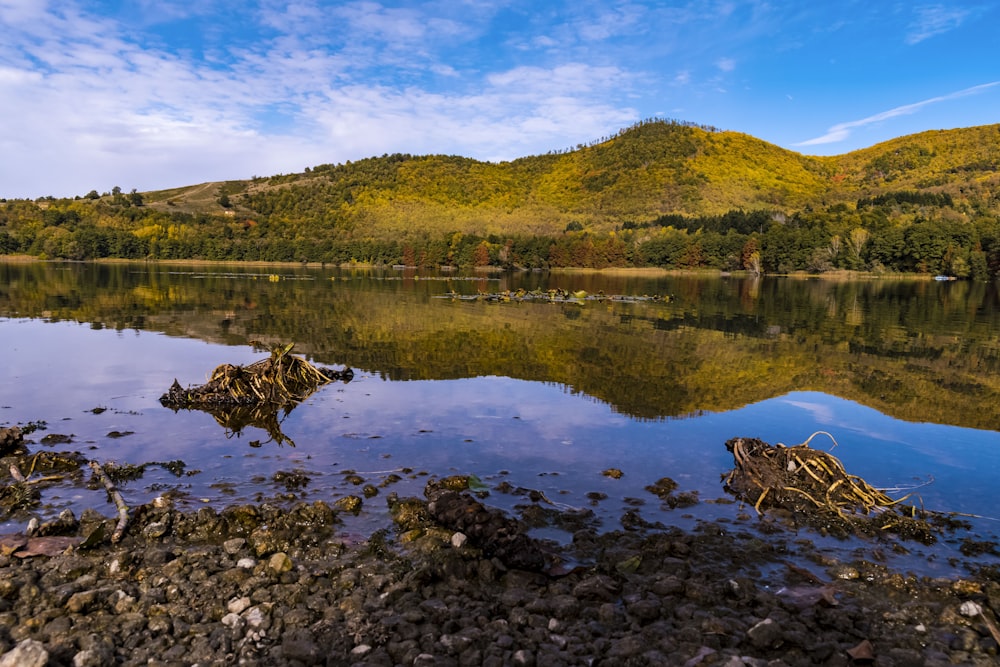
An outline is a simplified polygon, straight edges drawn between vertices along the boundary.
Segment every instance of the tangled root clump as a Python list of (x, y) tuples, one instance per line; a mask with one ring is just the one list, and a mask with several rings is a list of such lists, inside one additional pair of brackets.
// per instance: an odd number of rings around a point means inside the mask
[(299, 357), (289, 354), (293, 344), (272, 347), (270, 356), (246, 366), (223, 364), (214, 369), (207, 383), (196, 387), (183, 388), (176, 379), (169, 390), (159, 400), (164, 406), (175, 408), (203, 407), (207, 406), (230, 407), (268, 405), (286, 405), (301, 402), (319, 387), (332, 381), (349, 379), (354, 374), (350, 369), (340, 372), (320, 368)]
[(789, 447), (781, 444), (772, 445), (755, 438), (734, 437), (725, 443), (727, 448), (734, 456), (735, 468), (723, 476), (724, 488), (738, 498), (753, 505), (760, 515), (769, 510), (784, 510), (814, 526), (842, 537), (853, 535), (873, 535), (888, 531), (905, 538), (931, 543), (935, 541), (934, 528), (928, 520), (929, 512), (903, 503), (910, 496), (894, 499), (856, 475), (849, 474), (838, 459), (827, 452), (809, 447), (809, 442), (820, 433), (832, 437), (826, 432), (817, 432), (801, 444)]

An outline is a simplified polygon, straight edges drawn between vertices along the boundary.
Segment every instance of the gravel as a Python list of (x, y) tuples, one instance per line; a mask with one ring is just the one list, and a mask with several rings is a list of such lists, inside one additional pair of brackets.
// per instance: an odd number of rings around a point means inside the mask
[[(182, 512), (163, 501), (134, 509), (124, 539), (113, 545), (95, 529), (111, 535), (115, 521), (90, 512), (59, 524), (63, 537), (48, 535), (44, 524), (34, 542), (8, 537), (0, 550), (0, 665), (461, 665), (557, 667), (561, 665), (703, 665), (773, 667), (808, 665), (995, 665), (999, 661), (995, 618), (1000, 611), (1000, 584), (990, 570), (968, 579), (923, 578), (892, 571), (875, 561), (831, 562), (795, 535), (762, 536), (730, 524), (707, 522), (694, 530), (636, 526), (604, 533), (582, 526), (564, 546), (529, 538), (518, 519), (485, 506), (471, 493), (428, 486), (427, 498), (388, 498), (394, 524), (360, 541), (341, 534), (336, 509), (320, 501), (284, 509), (266, 504)], [(787, 539), (797, 540), (796, 562), (789, 562)], [(29, 555), (47, 549), (56, 555)]]

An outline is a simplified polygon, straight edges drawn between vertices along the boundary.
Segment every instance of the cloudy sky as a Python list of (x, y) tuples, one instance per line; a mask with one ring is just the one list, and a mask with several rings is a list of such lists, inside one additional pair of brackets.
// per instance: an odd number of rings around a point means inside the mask
[(798, 0), (635, 0), (631, 1), (547, 0), (334, 1), (330, 0), (0, 0), (0, 197), (72, 196), (119, 187), (144, 191), (219, 180), (264, 176), (386, 153), (448, 153), (495, 161), (566, 148), (600, 139), (643, 118), (661, 116), (743, 132), (807, 154), (838, 154), (916, 131), (1000, 123), (1000, 57), (996, 56), (1000, 0), (802, 2)]

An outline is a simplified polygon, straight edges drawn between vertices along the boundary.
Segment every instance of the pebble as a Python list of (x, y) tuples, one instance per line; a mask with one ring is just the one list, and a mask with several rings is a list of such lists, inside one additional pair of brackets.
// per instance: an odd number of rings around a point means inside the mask
[[(0, 666), (62, 664), (85, 667), (108, 664), (315, 664), (488, 665), (677, 664), (758, 667), (807, 664), (847, 665), (843, 649), (866, 637), (888, 664), (992, 664), (996, 647), (976, 622), (1000, 592), (993, 582), (900, 579), (890, 586), (864, 579), (836, 578), (837, 605), (785, 566), (789, 554), (760, 548), (760, 536), (740, 531), (705, 530), (688, 533), (672, 527), (582, 535), (571, 556), (581, 567), (553, 574), (515, 567), (488, 555), (483, 533), (433, 525), (410, 546), (390, 542), (391, 551), (375, 553), (367, 544), (347, 545), (331, 530), (323, 537), (312, 518), (308, 528), (289, 529), (285, 512), (262, 506), (228, 514), (226, 523), (207, 507), (195, 517), (167, 508), (127, 534), (124, 542), (53, 557), (22, 558), (0, 554)], [(152, 522), (172, 527), (154, 541), (144, 529)], [(233, 560), (240, 554), (253, 554), (266, 541), (265, 556)], [(901, 585), (908, 599), (918, 605), (899, 605)], [(795, 598), (776, 594), (784, 588), (797, 590)], [(638, 567), (617, 568), (618, 563), (634, 561)], [(323, 526), (335, 524), (323, 509)], [(234, 526), (228, 534), (210, 526)], [(795, 558), (809, 559), (806, 546)], [(467, 539), (454, 549), (459, 533)], [(495, 523), (508, 531), (514, 523)]]
[(959, 613), (963, 616), (973, 618), (980, 616), (983, 610), (981, 606), (977, 603), (972, 601), (964, 601), (959, 608)]
[(240, 614), (252, 605), (251, 601), (249, 597), (241, 597), (230, 600), (227, 606), (228, 611), (233, 614)]
[(272, 554), (268, 562), (268, 567), (273, 571), (277, 573), (289, 572), (293, 567), (293, 563), (287, 554), (283, 552)]
[(18, 644), (15, 648), (0, 657), (0, 667), (43, 667), (49, 662), (49, 654), (42, 643), (33, 639), (25, 639)]

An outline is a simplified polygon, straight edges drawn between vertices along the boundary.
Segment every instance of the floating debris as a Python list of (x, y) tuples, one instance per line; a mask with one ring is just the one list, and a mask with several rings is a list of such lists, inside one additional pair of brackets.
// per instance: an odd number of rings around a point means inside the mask
[(590, 294), (584, 290), (570, 291), (559, 288), (544, 290), (538, 289), (532, 290), (518, 289), (489, 293), (480, 291), (476, 294), (463, 294), (453, 291), (433, 297), (462, 301), (511, 302), (581, 303), (591, 301), (603, 302), (607, 301), (620, 302), (669, 302), (673, 300), (673, 295), (606, 295), (602, 290), (595, 294)]
[(893, 499), (858, 476), (847, 473), (840, 461), (829, 453), (808, 447), (809, 441), (821, 433), (833, 439), (827, 432), (817, 432), (801, 444), (790, 447), (780, 444), (772, 445), (755, 438), (733, 438), (726, 442), (726, 447), (733, 455), (736, 467), (723, 477), (724, 488), (762, 513), (766, 510), (783, 510), (821, 529), (842, 537), (852, 534), (875, 534), (886, 531), (929, 543), (935, 541), (934, 528), (929, 520), (944, 517), (903, 503), (909, 496)]
[[(176, 379), (167, 392), (160, 397), (161, 404), (176, 411), (180, 409), (196, 409), (208, 412), (228, 431), (238, 434), (249, 424), (267, 431), (273, 440), (294, 446), (294, 442), (281, 432), (280, 423), (293, 408), (322, 386), (334, 381), (350, 382), (353, 378), (353, 370), (349, 368), (341, 371), (317, 367), (299, 357), (290, 354), (293, 344), (271, 346), (269, 357), (246, 366), (224, 364), (215, 368), (206, 384), (184, 389)], [(252, 342), (255, 347), (261, 347), (260, 343)]]
[(246, 366), (222, 364), (213, 371), (207, 383), (196, 387), (183, 388), (176, 379), (168, 391), (159, 400), (165, 407), (178, 408), (202, 407), (207, 405), (222, 406), (242, 406), (266, 404), (283, 405), (302, 401), (321, 386), (336, 380), (348, 381), (353, 378), (353, 371), (349, 368), (341, 371), (319, 368), (299, 357), (289, 354), (294, 344), (271, 346), (271, 356)]

